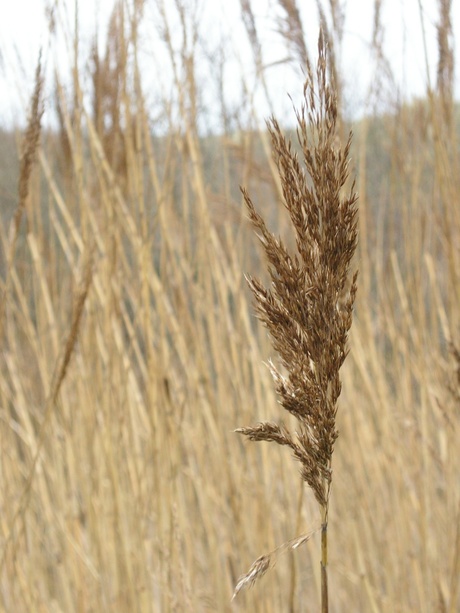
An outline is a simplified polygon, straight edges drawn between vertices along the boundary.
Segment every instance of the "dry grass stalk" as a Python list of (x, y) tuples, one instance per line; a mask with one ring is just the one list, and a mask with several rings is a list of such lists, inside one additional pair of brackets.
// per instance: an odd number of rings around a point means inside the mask
[(14, 259), (19, 231), (29, 192), (30, 179), (35, 165), (40, 140), (42, 116), (44, 112), (43, 97), (44, 82), (42, 72), (41, 53), (37, 63), (35, 75), (35, 83), (31, 103), (27, 128), (23, 139), (20, 163), (18, 187), (18, 204), (9, 231), (7, 253), (7, 274), (0, 301), (0, 340), (2, 339), (6, 305), (10, 283), (10, 271)]
[(302, 67), (307, 67), (310, 71), (310, 63), (308, 51), (305, 42), (305, 38), (303, 24), (300, 16), (300, 12), (295, 0), (279, 0), (279, 5), (283, 10), (285, 14), (279, 23), (279, 28), (280, 32), (284, 38), (292, 47)]
[(74, 304), (69, 329), (61, 353), (58, 357), (50, 389), (39, 430), (31, 464), (18, 504), (9, 526), (9, 531), (3, 543), (3, 550), (0, 559), (0, 572), (2, 569), (7, 557), (9, 545), (14, 543), (19, 533), (15, 531), (17, 520), (26, 512), (31, 488), (37, 468), (51, 416), (58, 400), (59, 393), (65, 378), (77, 341), (84, 309), (92, 279), (92, 255), (90, 254), (83, 263), (83, 268), (74, 297)]
[(438, 0), (439, 12), (439, 22), (436, 27), (437, 31), (438, 51), (437, 85), (441, 98), (444, 114), (449, 126), (452, 120), (453, 93), (454, 81), (454, 68), (455, 64), (453, 40), (453, 34), (451, 13), (452, 9), (452, 0)]
[[(269, 262), (269, 271), (272, 283), (269, 289), (254, 277), (248, 277), (248, 283), (255, 297), (258, 317), (268, 329), (286, 375), (271, 362), (270, 366), (281, 406), (298, 419), (298, 429), (294, 434), (283, 424), (265, 422), (236, 430), (255, 441), (271, 441), (290, 447), (296, 460), (300, 462), (302, 479), (310, 486), (321, 509), (322, 523), (322, 593), (323, 611), (327, 611), (327, 532), (329, 500), (332, 477), (332, 456), (338, 433), (336, 426), (337, 403), (341, 390), (339, 371), (347, 354), (347, 339), (352, 320), (352, 312), (356, 291), (357, 272), (353, 276), (350, 286), (350, 267), (357, 243), (357, 214), (354, 184), (344, 196), (343, 191), (347, 181), (351, 133), (344, 148), (337, 144), (337, 100), (334, 85), (327, 79), (327, 51), (322, 32), (319, 37), (316, 82), (310, 71), (304, 89), (305, 105), (297, 116), (297, 133), (303, 156), (304, 167), (273, 117), (268, 123), (286, 207), (295, 232), (297, 253), (292, 255), (283, 243), (268, 230), (262, 216), (256, 211), (248, 193), (243, 190), (251, 221), (257, 231)], [(269, 565), (257, 563), (239, 582), (234, 593), (266, 572)]]

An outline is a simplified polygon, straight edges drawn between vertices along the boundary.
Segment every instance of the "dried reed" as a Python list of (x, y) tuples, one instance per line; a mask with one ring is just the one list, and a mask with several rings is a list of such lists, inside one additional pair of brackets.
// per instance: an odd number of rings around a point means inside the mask
[[(291, 143), (283, 134), (275, 118), (271, 118), (268, 125), (286, 207), (295, 233), (297, 253), (291, 254), (282, 241), (269, 231), (262, 216), (256, 211), (247, 190), (242, 189), (251, 222), (257, 231), (268, 261), (272, 285), (267, 289), (258, 278), (248, 277), (248, 283), (254, 295), (257, 314), (270, 333), (274, 348), (280, 356), (282, 370), (270, 362), (270, 367), (281, 406), (298, 420), (298, 429), (294, 434), (283, 424), (266, 422), (236, 430), (254, 441), (272, 441), (291, 448), (294, 458), (301, 463), (301, 477), (313, 491), (321, 510), (322, 529), (321, 588), (323, 613), (328, 610), (327, 559), (327, 536), (329, 501), (332, 478), (332, 457), (338, 433), (336, 426), (337, 403), (341, 390), (339, 371), (347, 354), (347, 341), (356, 291), (357, 273), (350, 279), (350, 267), (357, 243), (357, 214), (354, 184), (343, 194), (347, 182), (351, 134), (343, 148), (337, 141), (337, 99), (334, 84), (327, 78), (327, 48), (322, 32), (319, 37), (316, 81), (310, 69), (304, 89), (305, 103), (300, 113), (296, 110), (298, 139), (302, 151), (304, 166), (300, 163)], [(277, 551), (261, 558), (238, 581), (235, 593), (265, 573)], [(302, 536), (295, 546), (307, 540)]]
[(27, 127), (22, 144), (18, 185), (18, 202), (15, 214), (9, 228), (7, 255), (6, 279), (0, 295), (0, 343), (3, 337), (5, 313), (11, 281), (9, 273), (15, 256), (16, 248), (20, 227), (29, 193), (31, 176), (36, 162), (41, 132), (41, 124), (44, 111), (43, 98), (43, 89), (44, 83), (42, 71), (42, 59), (40, 52), (35, 73), (34, 91), (32, 96)]

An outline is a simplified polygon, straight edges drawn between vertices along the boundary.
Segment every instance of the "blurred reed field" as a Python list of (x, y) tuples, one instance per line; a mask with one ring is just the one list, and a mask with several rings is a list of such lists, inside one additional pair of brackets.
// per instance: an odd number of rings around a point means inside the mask
[[(312, 492), (305, 490), (286, 448), (247, 443), (233, 431), (243, 424), (279, 420), (280, 410), (266, 362), (274, 355), (266, 331), (256, 323), (244, 272), (266, 278), (266, 264), (254, 238), (238, 186), (243, 184), (271, 228), (292, 243), (266, 128), (255, 128), (251, 92), (237, 105), (227, 105), (223, 88), (225, 53), (212, 56), (219, 125), (206, 132), (207, 109), (201, 94), (199, 42), (205, 35), (191, 3), (156, 4), (159, 27), (150, 34), (160, 38), (174, 82), (151, 104), (138, 63), (138, 32), (145, 14), (143, 1), (116, 3), (108, 28), (106, 50), (95, 43), (90, 57), (82, 57), (78, 34), (70, 44), (71, 76), (56, 73), (54, 83), (44, 82), (44, 59), (37, 58), (36, 81), (31, 90), (28, 128), (19, 133), (2, 132), (0, 290), (0, 608), (6, 612), (139, 612), (200, 611), (264, 613), (318, 611), (320, 599), (320, 535), (285, 555), (268, 575), (230, 601), (239, 577), (258, 556), (303, 533), (318, 529), (321, 520)], [(338, 90), (339, 120), (344, 140), (353, 128), (352, 157), (359, 198), (358, 290), (348, 358), (343, 368), (329, 520), (329, 600), (331, 612), (458, 612), (460, 605), (460, 239), (459, 108), (453, 99), (454, 63), (450, 2), (439, 0), (437, 80), (427, 79), (426, 98), (394, 103), (349, 123), (344, 109), (345, 85), (336, 59), (346, 16), (345, 3), (329, 1), (314, 7), (320, 11)], [(316, 41), (307, 40), (296, 2), (279, 0), (280, 39), (297, 64), (308, 58), (315, 64)], [(250, 1), (241, 1), (241, 14), (253, 52), (251, 58), (263, 84), (263, 47)], [(392, 83), (381, 49), (380, 2), (375, 2), (373, 48), (377, 62), (374, 97)], [(56, 4), (49, 27), (63, 28), (62, 7)], [(179, 49), (173, 45), (171, 10), (180, 26)], [(43, 113), (57, 116), (54, 129), (43, 124)]]

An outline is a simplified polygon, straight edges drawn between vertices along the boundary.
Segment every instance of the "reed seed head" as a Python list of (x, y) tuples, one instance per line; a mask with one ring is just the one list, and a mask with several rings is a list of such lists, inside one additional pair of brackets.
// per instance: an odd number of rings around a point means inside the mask
[(273, 116), (268, 123), (275, 159), (281, 182), (285, 206), (289, 214), (296, 240), (296, 252), (291, 253), (280, 238), (269, 231), (261, 214), (257, 212), (247, 190), (242, 190), (251, 221), (257, 232), (268, 260), (271, 283), (267, 288), (258, 278), (247, 276), (248, 283), (254, 295), (257, 315), (270, 332), (274, 347), (280, 358), (281, 368), (271, 363), (270, 367), (281, 406), (298, 419), (298, 430), (293, 434), (283, 425), (264, 423), (237, 431), (256, 441), (273, 441), (290, 447), (295, 458), (300, 462), (302, 479), (312, 488), (320, 507), (327, 507), (332, 474), (331, 459), (338, 432), (336, 428), (337, 403), (341, 390), (339, 371), (347, 354), (347, 339), (352, 320), (352, 310), (356, 292), (357, 273), (350, 278), (350, 267), (357, 243), (357, 216), (354, 183), (346, 191), (351, 135), (343, 147), (338, 141), (337, 126), (337, 99), (335, 87), (327, 79), (327, 53), (324, 38), (320, 34), (318, 48), (319, 56), (315, 78), (309, 69), (304, 89), (304, 106), (297, 112), (297, 135), (302, 154), (302, 162)]

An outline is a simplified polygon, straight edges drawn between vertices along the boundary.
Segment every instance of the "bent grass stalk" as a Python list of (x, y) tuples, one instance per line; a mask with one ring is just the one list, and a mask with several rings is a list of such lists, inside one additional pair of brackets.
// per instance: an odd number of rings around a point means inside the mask
[[(303, 165), (273, 116), (267, 123), (286, 207), (295, 233), (296, 253), (291, 253), (282, 241), (269, 231), (262, 216), (257, 212), (247, 191), (242, 189), (251, 222), (256, 230), (269, 263), (270, 287), (266, 287), (256, 278), (248, 275), (247, 280), (254, 295), (257, 316), (268, 329), (274, 348), (279, 355), (282, 368), (269, 364), (281, 406), (298, 420), (298, 429), (293, 433), (282, 423), (265, 422), (235, 430), (254, 441), (271, 441), (290, 447), (295, 459), (300, 462), (302, 478), (313, 491), (321, 512), (321, 611), (328, 612), (327, 537), (329, 502), (332, 478), (332, 456), (338, 433), (336, 426), (337, 402), (342, 389), (339, 371), (347, 355), (347, 343), (357, 286), (357, 272), (351, 275), (350, 270), (357, 243), (357, 197), (353, 183), (346, 193), (351, 135), (344, 146), (339, 145), (337, 130), (337, 93), (335, 84), (327, 78), (327, 51), (324, 36), (319, 34), (316, 80), (309, 66), (304, 90), (304, 103), (300, 111), (296, 111), (297, 135), (303, 158)], [(280, 553), (297, 548), (311, 537), (311, 533), (289, 541), (269, 554), (259, 557), (237, 583), (234, 598), (243, 587), (252, 584), (272, 566)]]

